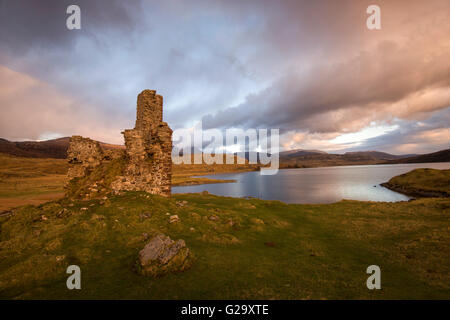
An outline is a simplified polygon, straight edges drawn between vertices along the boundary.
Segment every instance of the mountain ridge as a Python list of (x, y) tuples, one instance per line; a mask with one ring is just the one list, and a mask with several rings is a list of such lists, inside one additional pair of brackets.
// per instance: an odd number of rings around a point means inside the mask
[[(374, 150), (366, 151), (354, 151), (341, 154), (329, 153), (319, 150), (295, 149), (286, 151), (280, 152), (280, 168), (295, 168), (324, 166), (345, 165), (384, 164), (434, 162), (450, 162), (450, 149), (442, 150), (427, 154), (412, 154), (396, 155), (384, 152)], [(67, 153), (70, 137), (60, 138), (42, 141), (10, 141), (0, 137), (0, 153), (10, 154), (10, 155), (29, 158), (49, 158), (64, 159), (67, 157)], [(103, 149), (124, 149), (124, 145), (117, 145), (99, 142)], [(245, 157), (248, 161), (250, 152), (246, 152)], [(191, 152), (196, 153), (193, 149)]]
[[(69, 144), (70, 137), (62, 137), (62, 138), (40, 141), (10, 141), (0, 137), (0, 152), (16, 156), (30, 158), (48, 158), (63, 159), (67, 158), (67, 151)], [(105, 150), (112, 149), (124, 148), (124, 146), (105, 143), (99, 141), (100, 144)]]

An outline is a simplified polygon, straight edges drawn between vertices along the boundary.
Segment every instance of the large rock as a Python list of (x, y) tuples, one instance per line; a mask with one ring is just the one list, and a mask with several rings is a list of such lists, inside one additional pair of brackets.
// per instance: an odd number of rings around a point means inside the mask
[(143, 275), (156, 277), (171, 272), (179, 272), (188, 269), (192, 262), (192, 256), (189, 249), (186, 246), (185, 241), (181, 239), (176, 241), (173, 240), (169, 237), (161, 234), (152, 238), (148, 244), (139, 252), (139, 258), (137, 264), (137, 271)]

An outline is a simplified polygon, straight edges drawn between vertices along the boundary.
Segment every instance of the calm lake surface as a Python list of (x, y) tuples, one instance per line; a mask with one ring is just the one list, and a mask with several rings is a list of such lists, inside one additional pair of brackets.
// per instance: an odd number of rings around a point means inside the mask
[(249, 196), (267, 200), (278, 200), (289, 203), (331, 203), (346, 199), (368, 201), (385, 201), (392, 202), (410, 200), (407, 196), (392, 191), (380, 186), (380, 183), (386, 182), (394, 176), (419, 168), (450, 169), (450, 162), (444, 163), (404, 164), (347, 166), (295, 169), (287, 169), (279, 170), (277, 175), (262, 175), (258, 172), (249, 172), (234, 174), (225, 174), (206, 176), (212, 178), (235, 179), (237, 183), (226, 183), (190, 186), (172, 187), (172, 193), (193, 193), (205, 191), (216, 195), (236, 197), (245, 197)]

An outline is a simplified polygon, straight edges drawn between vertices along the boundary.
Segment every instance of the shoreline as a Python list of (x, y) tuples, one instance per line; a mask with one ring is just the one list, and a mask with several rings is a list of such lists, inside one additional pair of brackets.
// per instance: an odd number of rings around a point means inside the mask
[(388, 183), (390, 182), (384, 182), (386, 183), (381, 183), (380, 185), (388, 189), (405, 195), (414, 198), (412, 199), (421, 198), (449, 198), (450, 196), (448, 193), (441, 191), (432, 191), (420, 189), (418, 189), (410, 187), (405, 187), (400, 185), (392, 184)]

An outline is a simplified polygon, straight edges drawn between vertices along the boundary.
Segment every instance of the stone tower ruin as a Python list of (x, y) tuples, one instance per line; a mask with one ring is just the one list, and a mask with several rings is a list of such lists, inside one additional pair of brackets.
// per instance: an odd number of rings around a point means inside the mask
[(122, 190), (139, 190), (148, 192), (154, 194), (171, 195), (171, 181), (172, 163), (171, 159), (172, 145), (172, 131), (166, 122), (162, 121), (163, 96), (157, 95), (155, 90), (144, 90), (138, 95), (137, 102), (137, 113), (135, 127), (134, 129), (128, 129), (122, 132), (125, 139), (126, 153), (128, 162), (124, 175), (119, 177), (111, 186), (113, 190), (117, 191)]
[[(172, 131), (166, 122), (162, 121), (163, 96), (156, 94), (156, 90), (144, 90), (137, 97), (137, 112), (135, 128), (122, 131), (125, 141), (125, 153), (113, 155), (102, 149), (99, 143), (90, 139), (79, 136), (73, 136), (70, 140), (68, 155), (69, 168), (68, 175), (69, 179), (80, 178), (88, 175), (97, 167), (118, 156), (125, 159), (125, 167), (121, 175), (117, 176), (107, 188), (114, 192), (125, 191), (145, 191), (149, 193), (167, 196), (171, 195), (171, 185), (172, 163), (171, 159), (172, 145)], [(98, 182), (93, 184), (97, 186)]]

